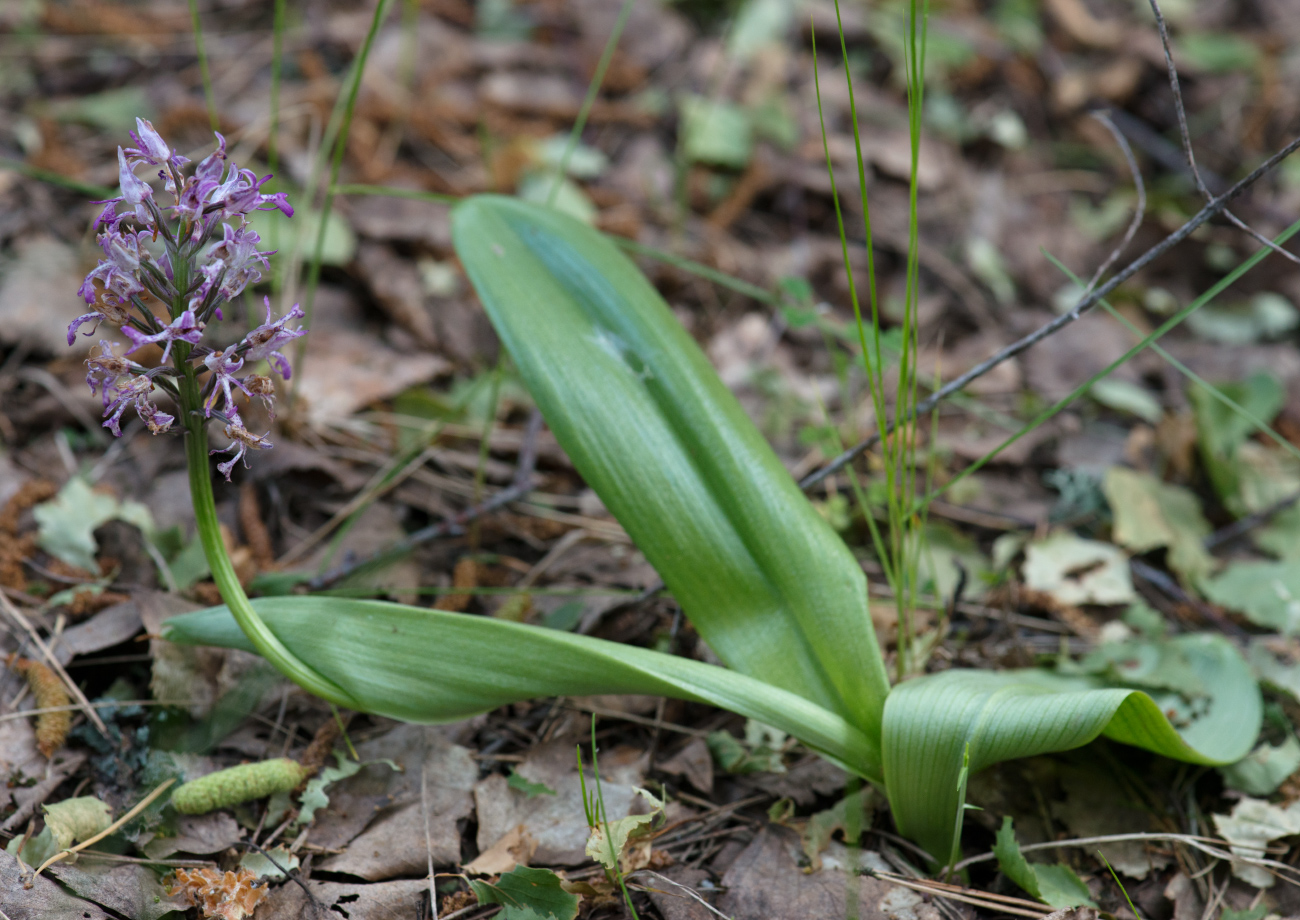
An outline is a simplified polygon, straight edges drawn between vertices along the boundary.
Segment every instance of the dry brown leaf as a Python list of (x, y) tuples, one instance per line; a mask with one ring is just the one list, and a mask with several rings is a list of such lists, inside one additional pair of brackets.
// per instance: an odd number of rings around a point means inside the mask
[[(470, 589), (478, 587), (478, 564), (472, 557), (466, 556), (458, 560), (453, 570), (453, 588)], [(473, 595), (466, 593), (446, 594), (439, 598), (434, 605), (435, 609), (454, 612), (462, 612), (468, 607)]]
[(504, 835), (472, 861), (464, 866), (464, 872), (473, 875), (498, 875), (511, 871), (517, 865), (528, 866), (537, 848), (537, 843), (528, 833), (521, 823)]

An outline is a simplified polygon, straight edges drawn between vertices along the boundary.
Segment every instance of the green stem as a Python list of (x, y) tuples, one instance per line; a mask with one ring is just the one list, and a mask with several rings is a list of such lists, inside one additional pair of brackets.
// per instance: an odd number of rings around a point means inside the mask
[(237, 576), (222, 539), (211, 480), (205, 420), (202, 412), (197, 377), (193, 368), (186, 366), (180, 389), (182, 409), (185, 422), (185, 442), (192, 500), (198, 533), (215, 582), (235, 620), (258, 652), (283, 674), (307, 691), (338, 705), (354, 709), (361, 708), (353, 698), (335, 683), (320, 675), (289, 651), (253, 608)]

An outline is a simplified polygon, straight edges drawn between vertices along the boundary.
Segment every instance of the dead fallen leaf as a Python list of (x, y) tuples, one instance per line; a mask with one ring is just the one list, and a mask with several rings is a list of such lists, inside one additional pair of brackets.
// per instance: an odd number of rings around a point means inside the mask
[(528, 866), (537, 848), (537, 843), (528, 834), (523, 825), (518, 825), (472, 861), (464, 866), (464, 872), (473, 875), (497, 875), (511, 871), (518, 865)]
[(775, 796), (789, 798), (797, 804), (806, 806), (811, 804), (817, 796), (843, 794), (848, 776), (844, 771), (822, 758), (813, 756), (802, 761), (781, 774), (764, 772), (749, 774), (737, 779), (742, 785), (763, 790)]
[(180, 911), (186, 909), (186, 903), (178, 897), (169, 896), (150, 870), (139, 864), (120, 865), (96, 863), (92, 860), (83, 860), (76, 865), (57, 864), (48, 871), (76, 894), (134, 920), (155, 920), (172, 911)]
[(143, 850), (151, 859), (164, 859), (175, 853), (203, 855), (221, 852), (241, 839), (243, 835), (234, 817), (227, 811), (221, 810), (202, 815), (181, 815), (176, 823), (176, 834), (172, 836), (158, 837), (144, 845)]
[[(679, 888), (651, 877), (646, 880), (651, 900), (666, 920), (714, 920), (716, 915)], [(701, 883), (710, 878), (710, 874), (703, 869), (679, 866), (666, 869), (661, 874), (676, 883), (699, 893)]]
[[(460, 833), (457, 822), (471, 814), (471, 795), (479, 769), (467, 749), (451, 743), (437, 727), (404, 725), (357, 748), (363, 762), (389, 758), (404, 768), (399, 774), (384, 764), (372, 765), (330, 787), (330, 804), (319, 816), (310, 839), (321, 846), (347, 847), (346, 851), (321, 863), (319, 868), (374, 881), (424, 872), (427, 868), (425, 806), (435, 865), (454, 865), (460, 861)], [(395, 807), (378, 814), (377, 808), (390, 803)], [(425, 784), (425, 800), (421, 799), (422, 772)]]
[(359, 234), (370, 239), (389, 242), (418, 242), (436, 250), (445, 251), (451, 249), (451, 237), (449, 211), (446, 205), (427, 201), (385, 196), (366, 196), (350, 199), (349, 215), (353, 226)]
[(707, 796), (712, 793), (714, 779), (713, 762), (706, 740), (701, 736), (692, 740), (673, 756), (658, 764), (657, 768), (663, 772), (682, 777), (695, 788)]
[(324, 425), (332, 421), (345, 419), (371, 403), (391, 397), (412, 386), (426, 382), (450, 370), (452, 366), (443, 358), (428, 353), (404, 354), (382, 343), (377, 337), (361, 331), (317, 327), (308, 338), (307, 357), (301, 368), (295, 369), (299, 375), (299, 392), (307, 403), (307, 418), (312, 425)]
[(65, 665), (75, 656), (89, 654), (124, 642), (132, 638), (143, 627), (139, 608), (135, 601), (130, 600), (107, 607), (86, 620), (67, 629), (61, 636), (53, 651), (60, 662)]
[(363, 243), (359, 248), (355, 263), (369, 286), (377, 302), (393, 322), (412, 335), (419, 344), (431, 348), (437, 344), (433, 318), (426, 304), (419, 270), (412, 261), (400, 257), (389, 247), (381, 243)]
[[(67, 350), (67, 329), (72, 320), (89, 309), (75, 293), (80, 283), (78, 258), (74, 248), (47, 236), (39, 235), (26, 240), (18, 239), (16, 260), (8, 265), (0, 279), (0, 339), (11, 345), (27, 339), (47, 353), (62, 354)], [(78, 338), (79, 347), (89, 348), (92, 338)]]
[(26, 888), (21, 878), (24, 869), (18, 859), (0, 850), (0, 901), (9, 920), (109, 920), (109, 915), (95, 904), (65, 893), (57, 883), (43, 875), (36, 877), (31, 888)]
[[(769, 827), (763, 829), (728, 869), (720, 883), (727, 891), (719, 900), (718, 909), (735, 920), (803, 920), (807, 918), (842, 916), (846, 900), (846, 859), (842, 859), (843, 846), (828, 848), (822, 871), (806, 875), (798, 864), (798, 855), (802, 852), (798, 835), (788, 829)], [(871, 877), (860, 877), (858, 881), (858, 916), (864, 920), (937, 920), (942, 916), (933, 903), (927, 903), (919, 893)]]
[[(397, 507), (384, 501), (376, 501), (364, 509), (336, 544), (328, 540), (306, 560), (297, 564), (300, 569), (307, 572), (317, 572), (328, 554), (334, 566), (349, 558), (364, 559), (389, 547), (405, 536)], [(419, 563), (413, 558), (408, 556), (380, 569), (368, 571), (361, 577), (362, 583), (376, 589), (376, 593), (388, 592), (398, 601), (410, 604), (418, 599), (414, 590), (420, 586), (421, 575)]]
[[(325, 917), (346, 917), (350, 920), (394, 920), (416, 916), (429, 891), (429, 883), (425, 878), (369, 884), (348, 884), (312, 881), (306, 884), (325, 908)], [(258, 909), (255, 920), (302, 920), (316, 915), (301, 887), (291, 883), (280, 886)]]
[(9, 784), (22, 785), (44, 775), (46, 760), (37, 750), (34, 723), (27, 719), (11, 719), (0, 723), (0, 776), (6, 783), (6, 787), (0, 787), (0, 801), (7, 803), (10, 797)]

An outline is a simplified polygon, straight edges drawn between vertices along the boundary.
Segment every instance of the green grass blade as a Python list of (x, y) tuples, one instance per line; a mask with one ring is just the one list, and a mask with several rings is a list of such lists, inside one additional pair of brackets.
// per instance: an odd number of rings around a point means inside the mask
[(197, 59), (199, 64), (207, 111), (211, 129), (215, 132), (220, 130), (218, 113), (210, 70), (204, 42), (202, 25), (197, 0), (188, 0)]
[(1178, 732), (1149, 695), (1141, 691), (1104, 687), (1086, 678), (1063, 677), (1044, 671), (992, 671), (953, 670), (900, 684), (889, 696), (884, 715), (884, 774), (894, 817), (900, 832), (922, 844), (941, 864), (956, 856), (955, 818), (962, 806), (957, 784), (969, 744), (971, 773), (1001, 761), (1077, 748), (1101, 735), (1183, 761), (1204, 764), (1232, 763), (1246, 755), (1257, 737), (1263, 715), (1258, 686), (1236, 649), (1220, 635), (1187, 635), (1171, 640), (1206, 687), (1213, 688), (1208, 712)]
[[(319, 280), (328, 221), (333, 205), (333, 200), (346, 148), (353, 116), (367, 60), (380, 26), (387, 16), (393, 0), (378, 0), (368, 31), (348, 74), (339, 128), (333, 145), (319, 223), (308, 271), (308, 276), (303, 304), (306, 325), (311, 326), (315, 293)], [(303, 353), (300, 348), (297, 363), (301, 363)]]
[(814, 510), (691, 337), (680, 326), (654, 288), (613, 244), (582, 222), (535, 205), (494, 195), (463, 201), (453, 212), (453, 237), (458, 254), (520, 374), (573, 463), (657, 569), (705, 640), (728, 666), (796, 693), (845, 717), (870, 737), (876, 737), (888, 683), (869, 615), (865, 576), (846, 546)]
[[(369, 712), (410, 722), (454, 721), (513, 702), (556, 695), (653, 694), (716, 705), (781, 729), (850, 770), (878, 780), (880, 757), (878, 745), (839, 716), (794, 694), (726, 669), (650, 650), (555, 630), (481, 617), (369, 600), (302, 596), (259, 599), (251, 603), (270, 628), (292, 653), (341, 688)], [(163, 625), (165, 638), (181, 644), (253, 649), (226, 607), (216, 607), (172, 618)]]
[(557, 195), (563, 183), (568, 167), (600, 90), (618, 43), (632, 10), (634, 0), (624, 0), (620, 13), (607, 40), (568, 138), (557, 168), (557, 173), (548, 193), (546, 201), (547, 206), (553, 206)]

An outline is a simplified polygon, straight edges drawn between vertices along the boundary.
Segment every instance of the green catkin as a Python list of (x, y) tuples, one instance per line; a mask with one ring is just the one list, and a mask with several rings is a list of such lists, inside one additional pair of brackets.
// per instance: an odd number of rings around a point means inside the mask
[(179, 786), (172, 795), (171, 800), (175, 808), (183, 814), (201, 814), (294, 789), (303, 781), (307, 772), (300, 764), (290, 758), (280, 758), (261, 762), (246, 764), (215, 772)]

